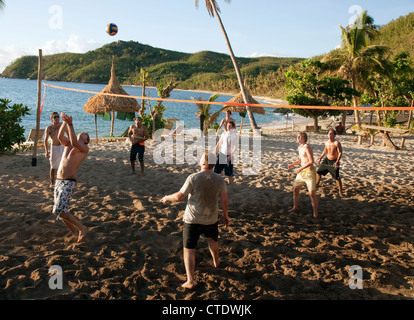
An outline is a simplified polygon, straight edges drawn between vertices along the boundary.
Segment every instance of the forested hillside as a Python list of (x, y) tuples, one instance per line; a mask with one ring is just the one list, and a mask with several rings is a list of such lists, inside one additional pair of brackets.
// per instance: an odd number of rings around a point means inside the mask
[(404, 16), (400, 17), (383, 26), (379, 29), (380, 33), (374, 43), (384, 45), (390, 48), (391, 53), (393, 56), (398, 53), (402, 51), (406, 51), (410, 53), (410, 56), (414, 58), (414, 12)]
[[(109, 81), (112, 58), (115, 64), (116, 74), (122, 84), (141, 84), (141, 68), (148, 72), (150, 85), (155, 85), (161, 81), (169, 81), (173, 80), (179, 83), (178, 87), (184, 89), (220, 90), (225, 91), (237, 91), (238, 85), (234, 69), (229, 55), (207, 51), (191, 54), (156, 48), (133, 41), (118, 41), (106, 45), (98, 49), (83, 54), (66, 53), (43, 56), (43, 79), (48, 80), (79, 82), (105, 83)], [(236, 58), (241, 71), (247, 79), (255, 79), (273, 74), (284, 68), (296, 63), (303, 59), (295, 58), (258, 57), (260, 58)], [(25, 56), (18, 59), (8, 66), (0, 76), (4, 77), (37, 79), (37, 56)], [(268, 88), (274, 88), (273, 82)]]

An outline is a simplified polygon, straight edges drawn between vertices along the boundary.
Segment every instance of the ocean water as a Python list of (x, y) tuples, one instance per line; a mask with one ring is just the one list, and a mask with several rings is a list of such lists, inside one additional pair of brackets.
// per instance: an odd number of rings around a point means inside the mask
[[(74, 120), (74, 126), (77, 133), (85, 131), (95, 138), (95, 115), (84, 112), (83, 108), (87, 101), (93, 94), (53, 88), (43, 86), (47, 84), (70, 88), (98, 92), (104, 88), (106, 84), (95, 84), (48, 81), (42, 81), (42, 100), (43, 106), (40, 116), (40, 128), (44, 128), (51, 123), (50, 115), (53, 111), (64, 112), (72, 116)], [(29, 131), (36, 128), (37, 98), (37, 80), (12, 79), (0, 78), (0, 98), (11, 100), (11, 105), (17, 103), (25, 105), (31, 109), (30, 114), (25, 116), (22, 121), (25, 131), (26, 138)], [(186, 128), (190, 129), (199, 128), (199, 119), (196, 118), (197, 106), (193, 103), (164, 101), (163, 103), (166, 108), (164, 112), (165, 118), (176, 118), (183, 122)], [(266, 115), (253, 114), (259, 127), (271, 124), (283, 124), (287, 121), (285, 116), (273, 112), (275, 108), (265, 108)], [(190, 100), (192, 96), (196, 98), (201, 97), (205, 100), (209, 99), (211, 93), (193, 91), (173, 90), (169, 99)], [(98, 117), (97, 124), (99, 137), (110, 134), (111, 122)], [(114, 125), (114, 135), (122, 134), (134, 121), (119, 120), (115, 118)], [(142, 96), (142, 87), (122, 86), (129, 95), (136, 96)], [(228, 95), (221, 95), (214, 101), (221, 102), (227, 102), (234, 96)], [(157, 97), (156, 88), (147, 88), (147, 96)], [(241, 118), (238, 113), (233, 113), (232, 117), (236, 120), (237, 127), (240, 128)], [(211, 105), (212, 113), (221, 109), (222, 105)], [(242, 125), (249, 125), (249, 120), (247, 115)], [(224, 113), (217, 119), (218, 123), (225, 117)], [(156, 100), (150, 100), (151, 106), (156, 105)], [(266, 103), (260, 100), (259, 103)]]

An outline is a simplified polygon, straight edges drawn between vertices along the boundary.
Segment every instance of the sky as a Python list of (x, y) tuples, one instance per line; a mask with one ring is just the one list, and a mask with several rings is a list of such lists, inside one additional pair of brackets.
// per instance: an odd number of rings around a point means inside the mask
[[(40, 48), (44, 55), (66, 52), (84, 53), (115, 41), (135, 41), (155, 47), (189, 53), (193, 53), (206, 50), (228, 54), (228, 49), (216, 18), (211, 18), (206, 9), (204, 0), (200, 0), (198, 9), (193, 0), (70, 0), (4, 0), (5, 5), (0, 14), (0, 72), (14, 60), (24, 55), (37, 55)], [(376, 25), (382, 25), (414, 11), (414, 0), (296, 0), (292, 1), (280, 0), (233, 0), (228, 3), (223, 0), (217, 0), (221, 13), (222, 20), (229, 37), (234, 53), (238, 57), (252, 57), (265, 56), (310, 58), (330, 51), (340, 44), (340, 25), (346, 26), (352, 22), (356, 14), (366, 10), (374, 19)], [(110, 37), (105, 31), (107, 23), (115, 23), (119, 29), (118, 34)]]

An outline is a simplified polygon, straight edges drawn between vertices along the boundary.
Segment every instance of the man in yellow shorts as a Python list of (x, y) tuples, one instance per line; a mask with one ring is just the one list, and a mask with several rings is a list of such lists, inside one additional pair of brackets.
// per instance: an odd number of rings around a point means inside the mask
[(298, 150), (300, 159), (295, 162), (288, 165), (288, 170), (294, 166), (299, 165), (301, 166), (294, 171), (297, 175), (294, 182), (293, 187), (294, 187), (293, 191), (294, 207), (288, 212), (294, 212), (298, 210), (300, 190), (304, 185), (307, 187), (311, 201), (313, 209), (313, 217), (316, 218), (318, 217), (318, 200), (316, 194), (316, 170), (313, 164), (314, 163), (313, 152), (312, 148), (307, 144), (307, 134), (304, 132), (298, 132), (297, 138), (299, 145)]

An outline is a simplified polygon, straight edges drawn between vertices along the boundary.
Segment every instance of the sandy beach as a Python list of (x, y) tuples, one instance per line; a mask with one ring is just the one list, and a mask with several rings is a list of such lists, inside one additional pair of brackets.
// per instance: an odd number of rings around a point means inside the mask
[[(49, 163), (40, 150), (35, 168), (31, 166), (31, 151), (0, 157), (1, 198), (0, 203), (0, 299), (102, 299), (177, 300), (336, 299), (414, 299), (414, 293), (414, 178), (414, 137), (407, 137), (404, 150), (392, 151), (382, 146), (379, 138), (372, 147), (365, 140), (361, 146), (351, 134), (337, 136), (343, 147), (341, 172), (345, 196), (339, 197), (334, 179), (327, 174), (318, 190), (319, 218), (313, 219), (310, 200), (305, 190), (301, 192), (300, 210), (291, 215), (293, 171), (287, 169), (288, 164), (298, 159), (296, 132), (265, 128), (261, 138), (261, 171), (254, 175), (241, 175), (243, 164), (236, 165), (234, 184), (228, 187), (230, 228), (220, 227), (220, 245), (221, 267), (213, 269), (206, 239), (200, 238), (196, 255), (196, 289), (186, 290), (179, 286), (186, 280), (182, 254), (182, 218), (186, 201), (168, 206), (158, 203), (162, 196), (179, 190), (188, 175), (199, 170), (195, 164), (156, 164), (151, 154), (160, 142), (148, 141), (145, 157), (146, 176), (130, 175), (129, 144), (122, 142), (90, 143), (91, 151), (78, 172), (78, 185), (70, 209), (89, 229), (85, 242), (78, 244), (65, 226), (52, 215), (53, 190), (49, 188)], [(52, 290), (49, 286), (49, 267), (59, 265), (63, 271), (63, 288)], [(314, 150), (315, 158), (321, 155), (327, 134), (309, 132), (309, 142)], [(356, 265), (362, 267), (362, 289), (350, 289), (350, 267)]]

